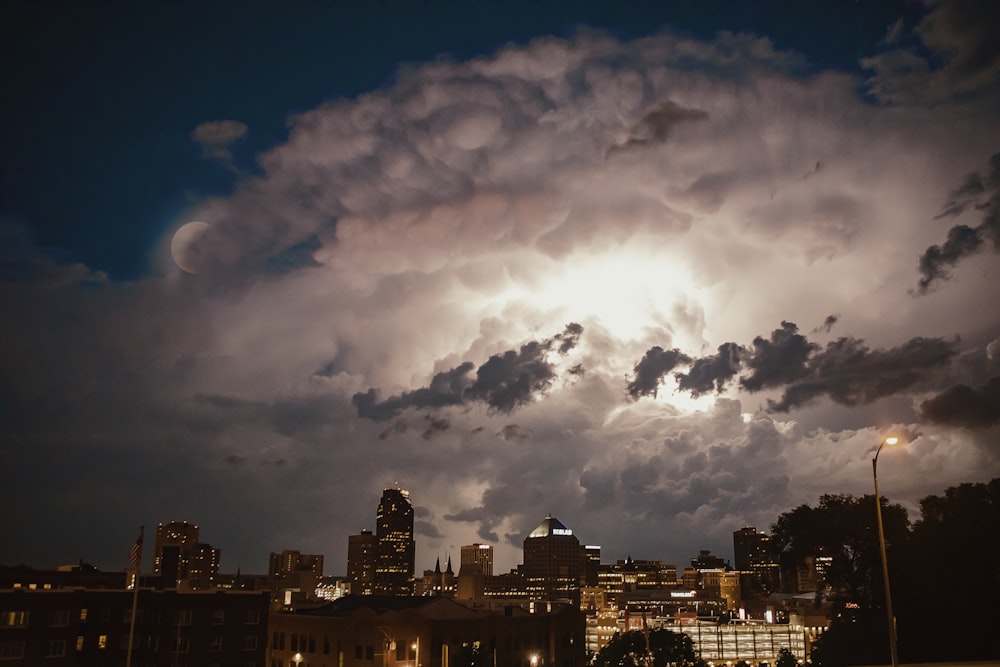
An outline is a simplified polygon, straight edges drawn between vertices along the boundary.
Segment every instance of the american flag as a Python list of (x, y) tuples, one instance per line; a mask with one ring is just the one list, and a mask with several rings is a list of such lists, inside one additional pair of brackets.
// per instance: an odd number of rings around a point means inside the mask
[(128, 557), (131, 562), (138, 568), (141, 558), (143, 537), (140, 532), (140, 535), (130, 549)]

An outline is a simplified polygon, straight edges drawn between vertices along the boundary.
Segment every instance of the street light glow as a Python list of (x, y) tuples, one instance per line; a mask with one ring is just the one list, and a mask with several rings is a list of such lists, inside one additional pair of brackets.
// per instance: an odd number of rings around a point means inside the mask
[(898, 437), (894, 436), (890, 436), (886, 438), (885, 438), (884, 442), (889, 445), (893, 445), (897, 444), (899, 440)]

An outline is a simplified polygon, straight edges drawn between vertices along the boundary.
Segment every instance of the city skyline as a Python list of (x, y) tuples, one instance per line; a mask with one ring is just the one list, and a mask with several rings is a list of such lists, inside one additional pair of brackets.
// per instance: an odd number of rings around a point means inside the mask
[(1000, 277), (1000, 5), (993, 3), (754, 3), (719, 1), (667, 3), (520, 3), (458, 7), (379, 4), (10, 3), (0, 24), (9, 67), (0, 170), (0, 500), (10, 509), (0, 562), (45, 567), (85, 560), (109, 570), (124, 566), (137, 526), (188, 519), (221, 554), (223, 571), (264, 569), (268, 553), (294, 548), (343, 570), (350, 535), (376, 527), (371, 512), (384, 488), (410, 490), (417, 571), (471, 543), (491, 544), (497, 573), (516, 565), (524, 539), (545, 515), (558, 517), (583, 543), (600, 544), (605, 558), (688, 559), (704, 549), (732, 559), (732, 532), (751, 525), (767, 532), (779, 514), (828, 494), (872, 494), (871, 458), (886, 435), (901, 439), (879, 455), (879, 492), (916, 516), (920, 499), (954, 485), (1000, 477), (1000, 316), (993, 304)]

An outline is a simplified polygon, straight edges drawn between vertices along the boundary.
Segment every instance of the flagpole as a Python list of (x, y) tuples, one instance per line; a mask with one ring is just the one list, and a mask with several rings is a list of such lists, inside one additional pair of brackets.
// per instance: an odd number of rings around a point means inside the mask
[(126, 667), (131, 667), (131, 663), (135, 625), (142, 558), (142, 549), (144, 537), (144, 526), (141, 526), (139, 538), (133, 548), (130, 557), (134, 552), (135, 556), (133, 563), (135, 566), (135, 574), (133, 584), (133, 597), (128, 642), (126, 661)]

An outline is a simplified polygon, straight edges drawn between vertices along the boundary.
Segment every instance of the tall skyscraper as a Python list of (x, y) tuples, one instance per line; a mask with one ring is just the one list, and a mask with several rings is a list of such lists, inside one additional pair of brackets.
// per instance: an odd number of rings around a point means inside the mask
[(414, 515), (408, 491), (394, 488), (384, 490), (378, 507), (376, 530), (377, 549), (375, 565), (374, 590), (375, 594), (394, 595), (411, 595), (413, 591), (413, 577), (415, 569), (415, 545), (413, 537)]
[(735, 569), (745, 574), (741, 577), (741, 590), (744, 597), (750, 597), (754, 595), (765, 595), (779, 591), (780, 575), (779, 558), (768, 535), (757, 531), (755, 527), (745, 527), (733, 533)]
[[(186, 521), (158, 524), (156, 531), (153, 558), (153, 576), (161, 576), (164, 572), (164, 566), (176, 580), (184, 579), (188, 576), (189, 562), (195, 551), (199, 542), (199, 527)], [(163, 562), (166, 557), (175, 562), (167, 563)]]
[(471, 545), (465, 545), (461, 547), (460, 556), (460, 572), (467, 567), (473, 567), (478, 568), (478, 572), (485, 576), (493, 576), (493, 546), (475, 543)]
[(372, 595), (374, 591), (374, 577), (377, 547), (377, 540), (374, 534), (369, 530), (362, 530), (360, 534), (350, 535), (348, 545), (347, 578), (351, 587), (351, 593), (355, 595)]
[(523, 563), (522, 568), (530, 598), (540, 600), (553, 600), (567, 598), (578, 601), (580, 585), (586, 581), (587, 553), (573, 533), (556, 518), (549, 516), (526, 537), (523, 544)]
[(198, 543), (192, 551), (188, 563), (187, 579), (191, 590), (210, 590), (215, 588), (219, 572), (221, 555), (219, 549), (205, 543)]

